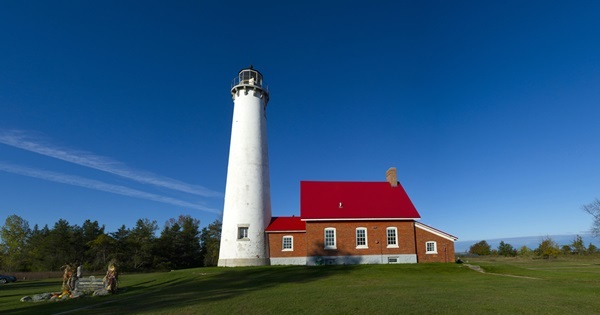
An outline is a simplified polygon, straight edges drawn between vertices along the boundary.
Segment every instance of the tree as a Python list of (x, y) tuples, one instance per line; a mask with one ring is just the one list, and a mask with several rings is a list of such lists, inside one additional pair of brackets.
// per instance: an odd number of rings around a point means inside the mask
[(518, 254), (519, 256), (526, 257), (532, 256), (533, 252), (531, 249), (524, 245), (519, 249)]
[(120, 268), (124, 270), (128, 270), (133, 269), (132, 264), (130, 260), (130, 246), (129, 238), (131, 231), (123, 224), (117, 231), (110, 234), (114, 241), (114, 256), (116, 260), (120, 263)]
[(2, 239), (1, 250), (1, 254), (3, 256), (3, 268), (9, 271), (22, 271), (26, 270), (26, 246), (31, 233), (28, 222), (17, 215), (14, 214), (7, 217), (5, 221), (5, 225), (0, 229), (0, 236)]
[(47, 252), (49, 256), (47, 261), (48, 265), (48, 270), (57, 271), (64, 265), (67, 263), (73, 262), (77, 260), (77, 250), (75, 242), (75, 231), (77, 227), (73, 227), (64, 219), (60, 219), (55, 224), (53, 229), (50, 232), (48, 238), (48, 244), (50, 247)]
[(585, 205), (582, 206), (582, 209), (593, 217), (593, 221), (591, 231), (594, 236), (599, 237), (600, 237), (600, 201), (597, 197), (594, 201), (589, 204)]
[(167, 221), (159, 239), (159, 253), (162, 258), (160, 262), (162, 268), (169, 268), (180, 269), (185, 268), (198, 267), (202, 265), (202, 261), (200, 239), (199, 220), (195, 219), (188, 215), (180, 215), (177, 220), (172, 218)]
[(595, 244), (589, 243), (589, 245), (587, 249), (587, 253), (590, 254), (594, 254), (598, 252), (598, 248), (594, 245)]
[(103, 235), (107, 236), (104, 231), (105, 231), (105, 227), (103, 224), (101, 227), (97, 221), (93, 221), (86, 219), (83, 224), (81, 228), (81, 241), (84, 249), (85, 257), (79, 262), (88, 261), (93, 261), (97, 254), (89, 250), (92, 248), (90, 247), (91, 243), (95, 241)]
[(156, 238), (154, 233), (158, 230), (158, 226), (155, 220), (151, 221), (148, 219), (138, 219), (135, 226), (131, 231), (128, 238), (129, 241), (130, 255), (133, 270), (141, 270), (151, 268), (153, 261), (153, 253), (154, 251)]
[(491, 253), (491, 248), (489, 244), (484, 240), (472, 245), (469, 250), (469, 253), (472, 254), (481, 256), (490, 255)]
[(221, 234), (222, 224), (220, 220), (215, 220), (215, 221), (202, 229), (201, 238), (201, 254), (203, 258), (203, 262), (204, 266), (216, 266), (218, 262)]
[(177, 261), (176, 254), (177, 256), (176, 249), (181, 245), (177, 244), (177, 235), (181, 229), (180, 225), (176, 222), (171, 222), (167, 221), (157, 241), (156, 246), (156, 250), (154, 260), (154, 265), (161, 269), (176, 269)]
[(498, 247), (498, 255), (505, 256), (509, 256), (513, 257), (517, 255), (517, 253), (515, 249), (514, 249), (512, 245), (505, 243), (502, 241), (501, 241)]
[(39, 229), (37, 224), (33, 228), (28, 244), (28, 254), (30, 262), (31, 267), (31, 271), (44, 271), (51, 270), (48, 262), (50, 257), (53, 255), (51, 246), (50, 245), (50, 237), (49, 239), (50, 230), (47, 224), (41, 229)]
[(570, 245), (562, 245), (560, 248), (560, 250), (561, 254), (566, 255), (572, 254), (573, 252), (573, 251)]
[(582, 237), (580, 235), (576, 235), (576, 237), (570, 245), (569, 247), (571, 248), (571, 252), (578, 255), (582, 255), (586, 253), (586, 248), (583, 241)]
[(180, 261), (178, 268), (189, 268), (202, 266), (201, 248), (200, 239), (201, 235), (199, 225), (200, 225), (200, 221), (188, 215), (179, 215), (178, 222), (181, 227), (181, 232), (179, 236), (181, 249), (179, 256)]
[(547, 259), (555, 257), (557, 257), (559, 253), (559, 247), (556, 242), (555, 242), (549, 237), (545, 237), (539, 245), (535, 252), (538, 256), (542, 256), (542, 258)]
[(100, 270), (107, 265), (110, 260), (114, 258), (115, 254), (114, 252), (115, 244), (115, 240), (108, 235), (102, 233), (93, 240), (88, 242), (87, 245), (89, 248), (87, 252), (87, 256), (91, 258), (91, 268), (94, 270)]

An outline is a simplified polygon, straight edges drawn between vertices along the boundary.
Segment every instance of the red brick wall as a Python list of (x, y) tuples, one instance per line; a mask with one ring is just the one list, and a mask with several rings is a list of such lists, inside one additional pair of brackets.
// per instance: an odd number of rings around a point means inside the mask
[[(413, 221), (347, 221), (343, 222), (335, 221), (315, 221), (306, 223), (307, 249), (307, 256), (331, 256), (364, 255), (409, 254), (416, 254)], [(336, 228), (336, 243), (337, 249), (324, 249), (324, 228)], [(368, 248), (356, 248), (356, 227), (363, 227), (367, 229), (367, 242)], [(387, 248), (387, 240), (386, 229), (389, 227), (396, 227), (398, 236), (398, 248)]]
[[(416, 232), (417, 244), (417, 258), (419, 263), (428, 262), (455, 262), (454, 249), (454, 242), (427, 231), (420, 228), (415, 228)], [(426, 242), (435, 240), (437, 247), (437, 254), (426, 254)]]
[[(271, 231), (268, 235), (269, 249), (270, 257), (306, 257), (306, 232), (280, 232), (272, 233)], [(282, 251), (283, 240), (283, 236), (289, 236), (293, 236), (293, 251)]]

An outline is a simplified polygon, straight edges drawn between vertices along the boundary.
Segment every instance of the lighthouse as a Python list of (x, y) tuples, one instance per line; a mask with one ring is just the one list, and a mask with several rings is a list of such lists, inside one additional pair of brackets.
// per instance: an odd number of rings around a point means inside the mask
[(221, 238), (218, 265), (224, 267), (269, 265), (269, 258), (265, 230), (271, 219), (270, 181), (269, 170), (266, 119), (266, 109), (269, 98), (268, 90), (264, 84), (262, 74), (251, 66), (240, 71), (232, 84), (231, 93), (234, 105), (224, 205)]

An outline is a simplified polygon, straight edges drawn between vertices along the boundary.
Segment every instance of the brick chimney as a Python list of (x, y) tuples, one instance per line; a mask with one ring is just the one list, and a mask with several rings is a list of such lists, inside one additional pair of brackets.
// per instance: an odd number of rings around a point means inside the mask
[(390, 183), (391, 187), (397, 187), (398, 185), (398, 183), (396, 169), (395, 167), (390, 167), (386, 172), (386, 181)]

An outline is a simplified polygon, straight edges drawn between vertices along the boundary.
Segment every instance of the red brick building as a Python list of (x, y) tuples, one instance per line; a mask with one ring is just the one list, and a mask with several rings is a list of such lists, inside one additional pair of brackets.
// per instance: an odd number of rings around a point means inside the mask
[(387, 174), (388, 182), (329, 182), (301, 181), (301, 217), (273, 217), (266, 230), (271, 265), (361, 264), (436, 262), (453, 262), (456, 237), (419, 222), (420, 216), (404, 189), (396, 179), (395, 169), (390, 169)]

